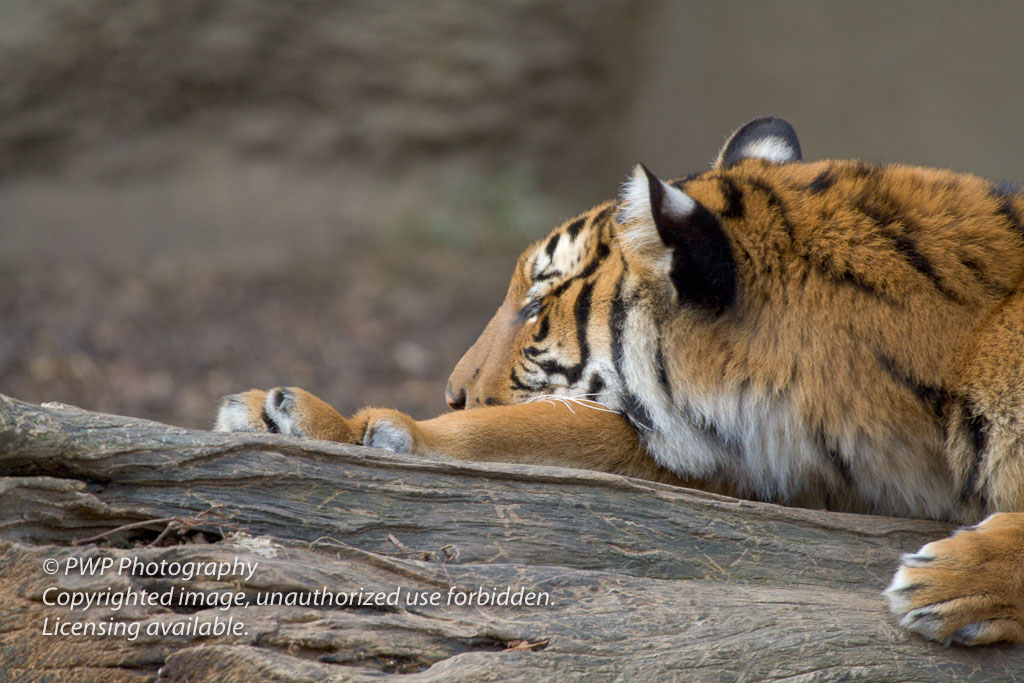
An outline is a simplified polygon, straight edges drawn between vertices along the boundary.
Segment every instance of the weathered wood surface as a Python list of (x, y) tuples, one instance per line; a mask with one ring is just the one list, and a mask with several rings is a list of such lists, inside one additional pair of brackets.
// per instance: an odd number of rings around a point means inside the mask
[[(65, 407), (40, 407), (0, 397), (0, 680), (30, 678), (220, 680), (377, 680), (400, 676), (415, 681), (539, 680), (1014, 680), (1024, 676), (1024, 648), (946, 649), (899, 630), (880, 596), (899, 554), (949, 532), (944, 524), (782, 508), (601, 474), (542, 467), (431, 461), (342, 445), (269, 435), (215, 434)], [(43, 604), (44, 590), (54, 586), (83, 595), (142, 589), (163, 597), (171, 591), (239, 591), (253, 604), (259, 595), (329, 591), (440, 592), (441, 605), (340, 608), (272, 606), (194, 607), (135, 606), (74, 611)], [(168, 575), (64, 572), (68, 558), (139, 558), (142, 562), (258, 561), (253, 575), (183, 579)], [(523, 589), (549, 594), (550, 606), (459, 606), (444, 604), (451, 590)], [(134, 641), (120, 635), (44, 635), (44, 620), (111, 622), (111, 618), (143, 629)], [(245, 633), (237, 636), (147, 635), (147, 628), (215, 619), (242, 621)], [(62, 569), (51, 577), (41, 568), (51, 558)], [(78, 542), (125, 526), (94, 541)]]

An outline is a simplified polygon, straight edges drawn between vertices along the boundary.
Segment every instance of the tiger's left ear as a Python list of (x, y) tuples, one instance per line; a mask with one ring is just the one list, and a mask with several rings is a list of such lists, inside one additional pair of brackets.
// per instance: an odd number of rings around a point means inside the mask
[(682, 304), (693, 305), (720, 315), (735, 301), (737, 276), (735, 262), (730, 244), (716, 215), (681, 190), (658, 179), (643, 164), (637, 164), (632, 177), (623, 188), (618, 221), (625, 227), (619, 235), (623, 245), (637, 258), (666, 270)]
[(714, 168), (727, 168), (744, 159), (756, 158), (776, 163), (786, 163), (802, 161), (801, 149), (795, 130), (786, 120), (774, 117), (760, 117), (744, 125), (731, 136), (718, 155)]

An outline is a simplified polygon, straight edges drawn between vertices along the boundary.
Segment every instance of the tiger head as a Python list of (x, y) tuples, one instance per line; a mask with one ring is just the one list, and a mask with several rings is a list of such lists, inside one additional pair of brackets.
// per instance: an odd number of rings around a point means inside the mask
[[(665, 183), (638, 164), (619, 201), (606, 202), (570, 220), (525, 250), (519, 257), (505, 299), (475, 344), (465, 354), (450, 377), (445, 398), (452, 409), (523, 402), (545, 394), (587, 398), (619, 411), (641, 427), (651, 426), (645, 402), (638, 399), (636, 383), (643, 382), (626, 358), (636, 354), (645, 355), (656, 382), (668, 386), (660, 331), (668, 320), (683, 316), (692, 318), (694, 324), (711, 324), (735, 302), (737, 283), (736, 267), (729, 240), (714, 214), (678, 188), (688, 180)], [(733, 135), (721, 152), (713, 168), (726, 168), (747, 157), (778, 163), (800, 160), (800, 146), (790, 125), (779, 118), (756, 119)]]

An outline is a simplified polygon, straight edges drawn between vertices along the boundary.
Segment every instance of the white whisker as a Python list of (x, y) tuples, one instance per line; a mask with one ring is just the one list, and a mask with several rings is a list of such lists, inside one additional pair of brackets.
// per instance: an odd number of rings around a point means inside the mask
[(595, 394), (583, 394), (572, 396), (568, 396), (549, 394), (530, 397), (525, 403), (531, 403), (535, 401), (544, 401), (554, 406), (556, 402), (562, 404), (574, 414), (573, 405), (583, 407), (601, 412), (617, 413), (617, 412), (588, 397), (597, 395)]

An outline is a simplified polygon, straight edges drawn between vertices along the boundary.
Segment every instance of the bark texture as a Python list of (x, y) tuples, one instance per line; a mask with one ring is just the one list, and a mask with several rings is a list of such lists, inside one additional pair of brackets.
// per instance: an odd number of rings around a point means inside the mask
[[(598, 680), (1013, 680), (1024, 672), (1024, 648), (944, 648), (899, 630), (880, 595), (900, 554), (949, 532), (948, 525), (927, 522), (787, 509), (596, 473), (551, 468), (425, 460), (337, 444), (268, 435), (208, 433), (55, 405), (36, 406), (0, 396), (0, 678), (113, 680), (165, 678), (173, 680), (379, 680), (397, 676), (413, 681)], [(94, 606), (83, 611), (45, 602), (142, 593), (165, 605)], [(254, 571), (183, 579), (173, 563), (258, 562)], [(139, 635), (47, 635), (80, 622), (139, 627)], [(268, 599), (314, 602), (325, 592), (364, 595), (357, 606), (264, 605)], [(449, 605), (506, 591), (541, 605)], [(227, 608), (180, 604), (183, 593), (210, 601), (234, 594), (240, 603)], [(235, 636), (197, 634), (199, 624), (241, 622)], [(114, 562), (104, 571), (82, 571), (77, 562)], [(160, 569), (118, 571), (122, 559)], [(429, 604), (408, 605), (414, 594)]]

